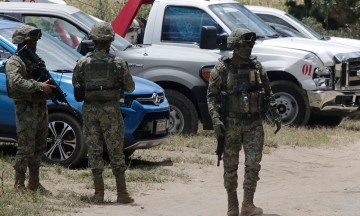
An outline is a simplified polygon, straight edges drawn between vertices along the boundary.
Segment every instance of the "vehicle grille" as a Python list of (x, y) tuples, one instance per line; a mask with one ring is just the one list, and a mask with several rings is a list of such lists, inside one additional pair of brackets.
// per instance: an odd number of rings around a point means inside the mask
[(160, 93), (147, 94), (137, 95), (125, 95), (124, 101), (126, 105), (127, 104), (131, 105), (132, 101), (135, 100), (144, 105), (155, 105), (157, 106), (163, 102), (165, 97), (163, 92)]
[(360, 89), (360, 58), (351, 58), (347, 60), (347, 61), (336, 64), (335, 69), (335, 90), (351, 90)]

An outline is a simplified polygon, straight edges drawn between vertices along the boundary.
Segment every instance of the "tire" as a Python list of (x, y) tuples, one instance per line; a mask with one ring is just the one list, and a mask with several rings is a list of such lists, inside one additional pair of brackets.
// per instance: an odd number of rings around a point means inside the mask
[(309, 126), (316, 126), (331, 127), (335, 127), (339, 125), (342, 121), (344, 117), (340, 116), (322, 115), (311, 115), (310, 119), (308, 123)]
[(84, 160), (86, 156), (87, 150), (84, 140), (83, 136), (82, 129), (80, 122), (74, 117), (68, 114), (64, 113), (57, 112), (55, 113), (50, 113), (49, 116), (48, 134), (47, 143), (47, 147), (44, 153), (44, 161), (48, 163), (54, 164), (58, 164), (67, 167), (76, 167), (80, 165)]
[(198, 124), (199, 118), (195, 107), (193, 104), (186, 96), (179, 92), (174, 90), (166, 89), (165, 92), (166, 98), (168, 99), (170, 106), (170, 123), (169, 132), (172, 134), (196, 134), (198, 130)]
[(281, 117), (283, 126), (284, 125), (301, 126), (306, 125), (309, 120), (310, 116), (310, 109), (309, 102), (303, 91), (300, 87), (293, 83), (288, 81), (280, 80), (279, 81), (275, 81), (270, 84), (276, 100), (277, 104), (277, 108)]

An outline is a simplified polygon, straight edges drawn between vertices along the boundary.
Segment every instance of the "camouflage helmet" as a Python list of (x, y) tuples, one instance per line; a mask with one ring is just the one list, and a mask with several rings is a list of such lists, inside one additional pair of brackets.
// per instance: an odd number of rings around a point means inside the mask
[(92, 28), (89, 34), (89, 38), (92, 40), (99, 41), (113, 41), (114, 39), (115, 34), (112, 27), (110, 23), (106, 22), (97, 22)]
[(242, 28), (238, 28), (234, 30), (233, 30), (229, 36), (227, 40), (227, 47), (231, 49), (234, 49), (235, 46), (241, 42), (255, 42), (256, 38), (256, 34), (255, 33), (248, 30), (249, 29)]
[(30, 40), (39, 40), (41, 37), (41, 29), (36, 28), (32, 26), (26, 25), (24, 25), (16, 29), (12, 36), (12, 42), (15, 44), (20, 44)]

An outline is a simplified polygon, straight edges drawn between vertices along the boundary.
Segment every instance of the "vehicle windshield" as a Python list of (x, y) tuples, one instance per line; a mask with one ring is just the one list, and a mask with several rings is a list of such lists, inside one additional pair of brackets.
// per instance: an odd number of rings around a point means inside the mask
[(237, 28), (246, 28), (253, 32), (255, 32), (258, 38), (273, 37), (279, 37), (278, 33), (275, 31), (245, 7), (237, 3), (228, 3), (224, 4), (218, 4), (210, 5), (209, 7), (225, 24), (231, 31)]
[[(79, 11), (77, 12), (72, 14), (76, 19), (83, 23), (87, 26), (91, 28), (94, 25), (101, 20), (97, 20), (89, 15), (81, 11)], [(117, 34), (115, 34), (115, 38), (113, 42), (112, 41), (112, 46), (119, 51), (122, 51), (132, 45), (126, 40)]]
[(302, 22), (293, 16), (289, 14), (286, 14), (286, 16), (287, 16), (305, 28), (309, 33), (315, 37), (320, 40), (322, 40), (325, 38), (317, 32), (313, 30), (313, 29)]
[[(42, 38), (38, 41), (37, 46), (37, 50), (36, 52), (45, 62), (47, 69), (54, 71), (59, 71), (64, 72), (71, 73), (75, 66), (77, 60), (82, 56), (75, 51), (71, 49), (66, 47), (62, 42), (55, 38), (45, 32), (42, 32)], [(16, 29), (13, 28), (11, 29), (0, 29), (0, 34), (10, 42), (13, 34)]]

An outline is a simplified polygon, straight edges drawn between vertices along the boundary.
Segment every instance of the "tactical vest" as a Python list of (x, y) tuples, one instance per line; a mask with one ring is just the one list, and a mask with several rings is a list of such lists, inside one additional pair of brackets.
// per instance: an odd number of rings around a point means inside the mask
[(120, 98), (121, 89), (120, 74), (117, 69), (114, 60), (114, 56), (109, 56), (106, 58), (101, 59), (95, 58), (91, 55), (89, 55), (87, 63), (85, 65), (85, 101), (98, 101), (119, 100)]
[(228, 114), (253, 114), (261, 112), (264, 96), (264, 92), (261, 86), (261, 82), (260, 73), (256, 69), (252, 62), (251, 64), (245, 65), (239, 68), (231, 64), (227, 64), (227, 71), (228, 71), (226, 79), (226, 91), (228, 95), (225, 106)]

